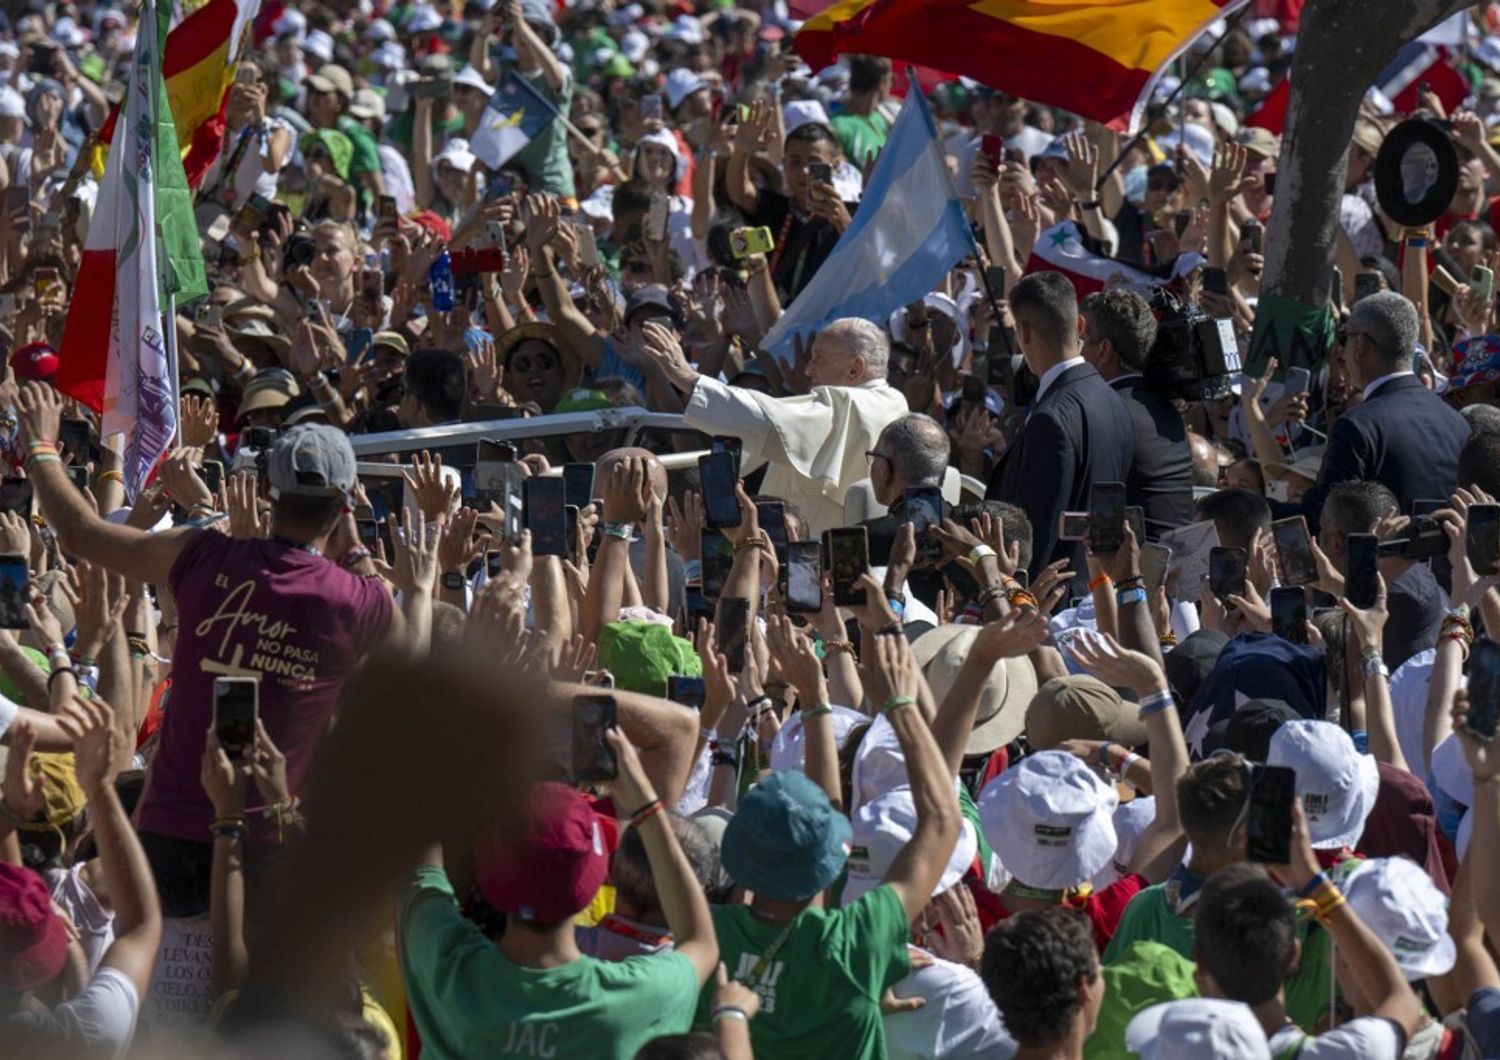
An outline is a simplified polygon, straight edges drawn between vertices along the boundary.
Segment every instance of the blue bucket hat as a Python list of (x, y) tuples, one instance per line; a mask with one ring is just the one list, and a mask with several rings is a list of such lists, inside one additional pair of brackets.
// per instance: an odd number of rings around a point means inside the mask
[(793, 902), (807, 900), (837, 879), (849, 854), (852, 828), (848, 819), (834, 809), (823, 790), (799, 770), (774, 773), (747, 792), (724, 834), (721, 861), (736, 883), (773, 900)]

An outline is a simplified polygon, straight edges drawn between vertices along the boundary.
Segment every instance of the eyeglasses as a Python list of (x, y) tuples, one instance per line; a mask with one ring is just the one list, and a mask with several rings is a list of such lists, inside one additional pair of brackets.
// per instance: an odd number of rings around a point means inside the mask
[(874, 463), (877, 459), (882, 459), (889, 462), (891, 458), (882, 453), (873, 450), (864, 452), (867, 458), (867, 462), (873, 467)]

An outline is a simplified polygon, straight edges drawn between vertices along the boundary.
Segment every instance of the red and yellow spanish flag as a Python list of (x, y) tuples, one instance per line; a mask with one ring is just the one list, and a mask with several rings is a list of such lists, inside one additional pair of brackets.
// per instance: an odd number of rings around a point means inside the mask
[(871, 54), (923, 65), (970, 78), (1024, 98), (1092, 118), (1119, 129), (1136, 128), (1160, 74), (1208, 25), (1242, 7), (1249, 0), (837, 0), (805, 22), (794, 39), (794, 47), (816, 71), (843, 53)]
[[(260, 0), (208, 0), (184, 16), (168, 34), (162, 54), (163, 71), (168, 99), (183, 155), (183, 163), (190, 187), (196, 188), (220, 152), (225, 129), (225, 114), (230, 88), (234, 82), (240, 42), (259, 9)], [(102, 171), (104, 151), (111, 141), (119, 108), (114, 109), (102, 129), (96, 171)]]

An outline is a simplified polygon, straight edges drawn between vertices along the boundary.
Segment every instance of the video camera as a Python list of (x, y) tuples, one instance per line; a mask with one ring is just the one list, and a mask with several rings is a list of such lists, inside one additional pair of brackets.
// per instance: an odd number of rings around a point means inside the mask
[(1216, 400), (1230, 394), (1234, 375), (1241, 371), (1241, 363), (1232, 323), (1228, 319), (1213, 319), (1196, 304), (1183, 302), (1165, 288), (1158, 288), (1149, 303), (1158, 320), (1157, 337), (1148, 357), (1145, 375), (1149, 386), (1187, 401)]

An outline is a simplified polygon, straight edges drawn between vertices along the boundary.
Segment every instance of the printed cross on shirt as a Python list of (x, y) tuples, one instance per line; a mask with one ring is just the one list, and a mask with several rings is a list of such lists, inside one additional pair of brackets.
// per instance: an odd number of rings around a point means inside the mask
[(256, 678), (260, 677), (259, 671), (241, 667), (241, 663), (243, 656), (243, 645), (235, 645), (231, 660), (227, 663), (205, 659), (200, 661), (200, 671), (228, 677), (247, 677)]

